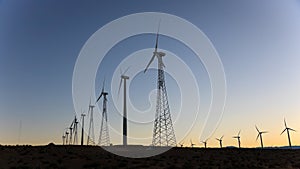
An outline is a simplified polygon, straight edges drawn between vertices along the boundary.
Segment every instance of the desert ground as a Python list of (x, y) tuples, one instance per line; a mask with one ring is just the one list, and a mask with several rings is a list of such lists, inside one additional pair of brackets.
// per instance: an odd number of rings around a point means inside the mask
[(228, 168), (241, 169), (259, 169), (257, 168), (264, 169), (270, 168), (275, 169), (300, 169), (300, 150), (274, 149), (251, 149), (223, 148), (224, 149), (212, 148), (205, 149), (203, 148), (173, 148), (162, 154), (147, 158), (128, 158), (115, 155), (108, 152), (97, 146), (71, 146), (53, 145), (52, 144), (45, 146), (0, 146), (0, 169), (20, 169), (35, 168), (33, 169), (46, 168), (56, 169), (79, 168), (104, 169), (131, 168), (135, 169), (144, 168), (168, 168), (173, 169), (180, 168), (191, 169), (196, 168), (203, 169), (207, 168), (218, 169)]

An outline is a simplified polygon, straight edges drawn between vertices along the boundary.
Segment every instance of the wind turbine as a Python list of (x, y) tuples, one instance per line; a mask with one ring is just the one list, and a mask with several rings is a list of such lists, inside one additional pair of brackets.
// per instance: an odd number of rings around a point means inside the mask
[(74, 124), (74, 132), (73, 130), (74, 134), (74, 139), (73, 144), (78, 144), (78, 133), (77, 135), (78, 131), (77, 133), (78, 127), (78, 123), (76, 115), (74, 121), (74, 122), (73, 126)]
[(89, 105), (88, 114), (90, 117), (89, 128), (88, 132), (87, 145), (94, 145), (95, 143), (94, 127), (93, 114), (93, 110), (95, 106), (91, 104), (91, 100), (90, 99)]
[(191, 148), (193, 148), (195, 144), (191, 141), (193, 140), (190, 140), (191, 146)]
[(265, 131), (260, 131), (256, 125), (255, 127), (258, 133), (256, 140), (259, 138), (260, 138), (261, 144), (261, 148), (265, 147), (263, 145), (263, 141), (262, 134), (267, 133), (269, 132)]
[(68, 145), (68, 137), (69, 133), (66, 129), (65, 135), (66, 139), (66, 145)]
[(109, 146), (110, 144), (109, 132), (107, 120), (107, 98), (108, 92), (106, 92), (104, 91), (105, 83), (105, 79), (104, 79), (101, 93), (96, 102), (97, 103), (101, 98), (103, 95), (103, 109), (102, 114), (101, 125), (99, 139), (98, 144), (101, 146)]
[(209, 139), (204, 140), (206, 141), (200, 141), (204, 144), (204, 148), (207, 148), (207, 140)]
[(165, 81), (164, 68), (165, 66), (162, 60), (162, 59), (166, 54), (163, 52), (158, 52), (157, 50), (158, 46), (159, 28), (158, 26), (158, 30), (156, 36), (156, 40), (155, 49), (151, 58), (144, 71), (144, 73), (146, 72), (150, 65), (156, 57), (158, 60), (158, 68), (157, 89), (156, 111), (153, 130), (153, 134), (152, 145), (155, 146), (176, 146), (176, 139), (173, 126), (172, 121), (169, 104), (168, 101), (167, 93)]
[(82, 125), (81, 138), (81, 145), (83, 145), (84, 137), (84, 118), (86, 115), (85, 116), (84, 111), (81, 115), (82, 119)]
[(242, 131), (239, 131), (237, 136), (234, 136), (232, 137), (238, 140), (238, 147), (241, 148), (240, 136), (240, 132)]
[(293, 129), (288, 127), (287, 126), (286, 120), (284, 118), (284, 122), (285, 128), (280, 135), (282, 135), (286, 130), (287, 133), (289, 145), (290, 149), (292, 147), (291, 142), (289, 130), (290, 132), (290, 130), (295, 132), (297, 131)]
[(65, 139), (66, 137), (64, 133), (63, 132), (62, 139), (63, 141), (63, 145), (65, 145)]
[(118, 97), (119, 95), (122, 83), (123, 80), (124, 95), (123, 93), (123, 97), (124, 99), (123, 102), (123, 145), (126, 146), (127, 144), (127, 108), (126, 104), (127, 106), (126, 95), (126, 80), (130, 79), (129, 78), (129, 77), (125, 75), (129, 68), (130, 67), (128, 67), (123, 74), (121, 70), (121, 77), (118, 93)]
[(69, 143), (71, 146), (72, 143), (72, 139), (73, 129), (72, 125), (73, 127), (73, 121), (70, 127), (69, 126), (70, 134)]
[(224, 136), (224, 134), (222, 137), (218, 139), (217, 137), (216, 140), (218, 140), (220, 144), (220, 148), (222, 148), (222, 140)]

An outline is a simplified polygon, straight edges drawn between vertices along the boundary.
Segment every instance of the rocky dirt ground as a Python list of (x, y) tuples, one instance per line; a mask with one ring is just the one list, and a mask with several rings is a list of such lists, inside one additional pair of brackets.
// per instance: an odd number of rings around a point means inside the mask
[(221, 169), (225, 168), (244, 169), (253, 169), (257, 168), (264, 169), (270, 168), (275, 169), (300, 169), (300, 150), (264, 149), (266, 150), (256, 149), (239, 149), (233, 148), (215, 149), (211, 148), (207, 149), (199, 148), (174, 148), (160, 155), (148, 158), (135, 159), (118, 156), (110, 153), (97, 146), (65, 146), (50, 145), (46, 146), (0, 146), (0, 169), (23, 169), (32, 168), (36, 169), (43, 168), (51, 169), (86, 168), (101, 169), (134, 168), (138, 169), (143, 168), (151, 168), (155, 169), (160, 168), (168, 168), (172, 169), (181, 168), (191, 169), (195, 168), (206, 169), (204, 168)]

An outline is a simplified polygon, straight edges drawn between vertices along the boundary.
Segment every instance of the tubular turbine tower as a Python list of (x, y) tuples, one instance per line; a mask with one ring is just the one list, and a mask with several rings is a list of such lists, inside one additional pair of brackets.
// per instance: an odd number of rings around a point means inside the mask
[(157, 51), (158, 44), (159, 30), (159, 26), (158, 29), (156, 36), (156, 41), (155, 50), (152, 57), (144, 71), (144, 73), (145, 73), (150, 65), (153, 61), (156, 56), (158, 60), (158, 69), (157, 90), (157, 101), (155, 119), (154, 123), (153, 136), (152, 145), (155, 146), (176, 146), (176, 139), (173, 127), (170, 110), (169, 106), (167, 93), (165, 81), (164, 70), (165, 65), (164, 64), (162, 60), (162, 59), (166, 54), (162, 52)]

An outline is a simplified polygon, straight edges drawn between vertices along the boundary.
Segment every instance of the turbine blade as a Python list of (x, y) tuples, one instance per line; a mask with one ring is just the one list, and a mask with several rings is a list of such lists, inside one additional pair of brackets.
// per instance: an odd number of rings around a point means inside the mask
[(288, 129), (295, 132), (297, 131), (291, 128)]
[(101, 93), (97, 100), (96, 99), (96, 103), (99, 101), (103, 94), (103, 92), (101, 92)]
[(224, 135), (219, 139), (222, 140), (224, 136)]
[(256, 142), (257, 141), (260, 135), (259, 133), (256, 138)]
[(118, 98), (119, 96), (122, 83), (122, 78), (121, 78), (118, 90)]
[(104, 77), (102, 89), (102, 94), (104, 91), (105, 83), (105, 79)]
[(268, 131), (264, 131), (260, 133), (263, 133), (261, 134), (268, 133)]
[(124, 71), (123, 75), (125, 75), (131, 66), (128, 66), (126, 70)]
[(101, 94), (100, 95), (96, 101), (96, 103), (99, 101), (102, 96), (104, 92), (105, 80), (105, 78), (104, 78), (102, 87)]
[(159, 34), (157, 32), (156, 38), (155, 51), (156, 52), (157, 52), (158, 44), (158, 38)]
[(238, 132), (238, 136), (240, 136), (241, 130)]
[(156, 37), (155, 51), (156, 52), (157, 52), (158, 44), (158, 40), (159, 34), (160, 24), (161, 20), (160, 19), (157, 32)]
[(260, 132), (256, 125), (255, 126), (256, 130), (259, 132)]
[(287, 126), (285, 118), (284, 119), (285, 128), (287, 128)]
[(287, 129), (288, 128), (285, 128), (280, 135), (282, 135)]
[(155, 57), (155, 53), (154, 53), (148, 64), (145, 69), (144, 72), (145, 73), (150, 65), (153, 61)]

